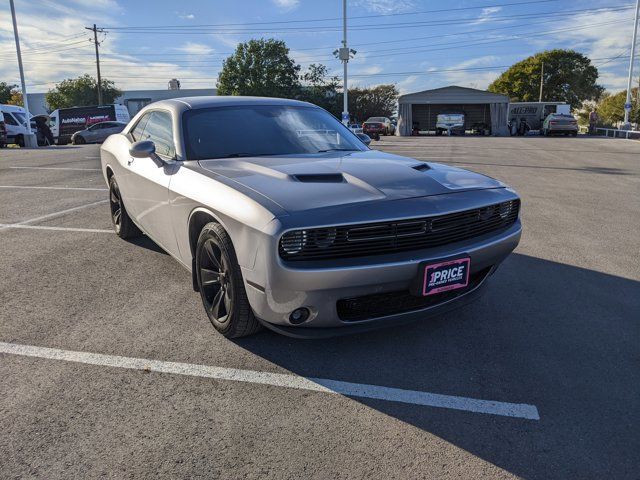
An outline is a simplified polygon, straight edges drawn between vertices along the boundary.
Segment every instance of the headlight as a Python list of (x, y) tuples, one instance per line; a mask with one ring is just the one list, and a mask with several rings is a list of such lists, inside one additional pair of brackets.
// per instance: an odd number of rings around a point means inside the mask
[(286, 253), (291, 254), (295, 254), (300, 252), (304, 248), (307, 243), (307, 232), (304, 230), (297, 230), (295, 231), (288, 232), (283, 235), (280, 242), (282, 248)]

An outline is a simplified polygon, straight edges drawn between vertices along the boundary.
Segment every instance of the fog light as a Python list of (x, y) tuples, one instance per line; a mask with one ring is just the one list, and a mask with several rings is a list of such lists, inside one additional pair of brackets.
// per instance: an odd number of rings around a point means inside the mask
[(305, 308), (299, 308), (290, 313), (289, 319), (290, 323), (296, 325), (300, 324), (304, 322), (309, 318), (310, 314), (309, 309)]

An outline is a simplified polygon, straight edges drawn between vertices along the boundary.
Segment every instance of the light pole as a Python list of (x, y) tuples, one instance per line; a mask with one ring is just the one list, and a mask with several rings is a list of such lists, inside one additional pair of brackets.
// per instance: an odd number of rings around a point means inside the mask
[(640, 8), (640, 0), (636, 0), (636, 5), (634, 25), (632, 37), (631, 54), (629, 66), (629, 72), (627, 90), (626, 100), (625, 105), (624, 124), (622, 128), (626, 129), (630, 129), (629, 115), (631, 110), (631, 90), (633, 70), (635, 53), (636, 39), (638, 24)]
[(23, 102), (24, 110), (25, 108), (26, 135), (24, 135), (24, 146), (27, 147), (33, 148), (38, 146), (36, 136), (32, 133), (30, 115), (28, 104), (27, 92), (26, 87), (22, 62), (18, 30), (15, 10), (14, 1), (10, 0), (10, 6), (12, 17), (17, 55), (21, 85)]
[(348, 125), (349, 121), (348, 102), (348, 62), (351, 57), (355, 55), (356, 51), (348, 48), (347, 43), (347, 0), (343, 0), (343, 34), (342, 47), (333, 53), (343, 62), (344, 73), (343, 74), (343, 102), (342, 123)]

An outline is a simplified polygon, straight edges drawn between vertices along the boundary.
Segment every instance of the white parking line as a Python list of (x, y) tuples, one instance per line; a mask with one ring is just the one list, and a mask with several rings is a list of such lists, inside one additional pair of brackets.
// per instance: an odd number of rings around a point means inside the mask
[(65, 190), (88, 191), (108, 191), (108, 188), (100, 188), (78, 187), (59, 187), (37, 186), (29, 186), (7, 185), (0, 185), (0, 188), (13, 189), (31, 189), (54, 190)]
[(23, 169), (46, 170), (59, 170), (82, 171), (102, 171), (98, 168), (86, 168), (64, 167), (54, 167), (32, 166), (12, 166), (11, 169)]
[(99, 201), (86, 204), (60, 211), (33, 218), (19, 222), (11, 224), (5, 224), (2, 226), (0, 226), (0, 230), (11, 228), (19, 228), (19, 226), (25, 225), (36, 222), (46, 220), (67, 214), (76, 211), (98, 205), (109, 201), (108, 199), (104, 199)]
[(111, 367), (190, 376), (273, 386), (333, 394), (449, 409), (534, 420), (540, 420), (537, 408), (533, 405), (484, 400), (394, 388), (317, 378), (308, 378), (292, 375), (192, 364), (108, 355), (0, 342), (0, 353)]
[(114, 231), (109, 229), (94, 229), (86, 228), (64, 227), (45, 226), (37, 225), (31, 225), (9, 224), (0, 224), (0, 228), (2, 227), (22, 229), (48, 230), (55, 231), (83, 232), (96, 233), (114, 233)]

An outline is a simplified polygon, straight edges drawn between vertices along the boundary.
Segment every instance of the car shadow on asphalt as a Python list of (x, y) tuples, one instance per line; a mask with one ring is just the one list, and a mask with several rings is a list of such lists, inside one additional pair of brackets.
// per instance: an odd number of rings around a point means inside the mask
[(353, 400), (445, 440), (513, 474), (530, 479), (571, 478), (630, 478), (636, 475), (640, 442), (637, 427), (640, 423), (640, 375), (638, 347), (640, 338), (640, 282), (520, 254), (511, 255), (489, 282), (480, 300), (457, 311), (410, 325), (324, 340), (300, 341), (268, 332), (235, 341), (239, 346), (301, 376), (330, 379), (481, 399), (537, 405), (540, 416), (539, 421), (357, 398)]
[(165, 255), (169, 254), (159, 246), (152, 240), (144, 234), (137, 237), (126, 239), (125, 241), (137, 246), (144, 248), (151, 251)]

